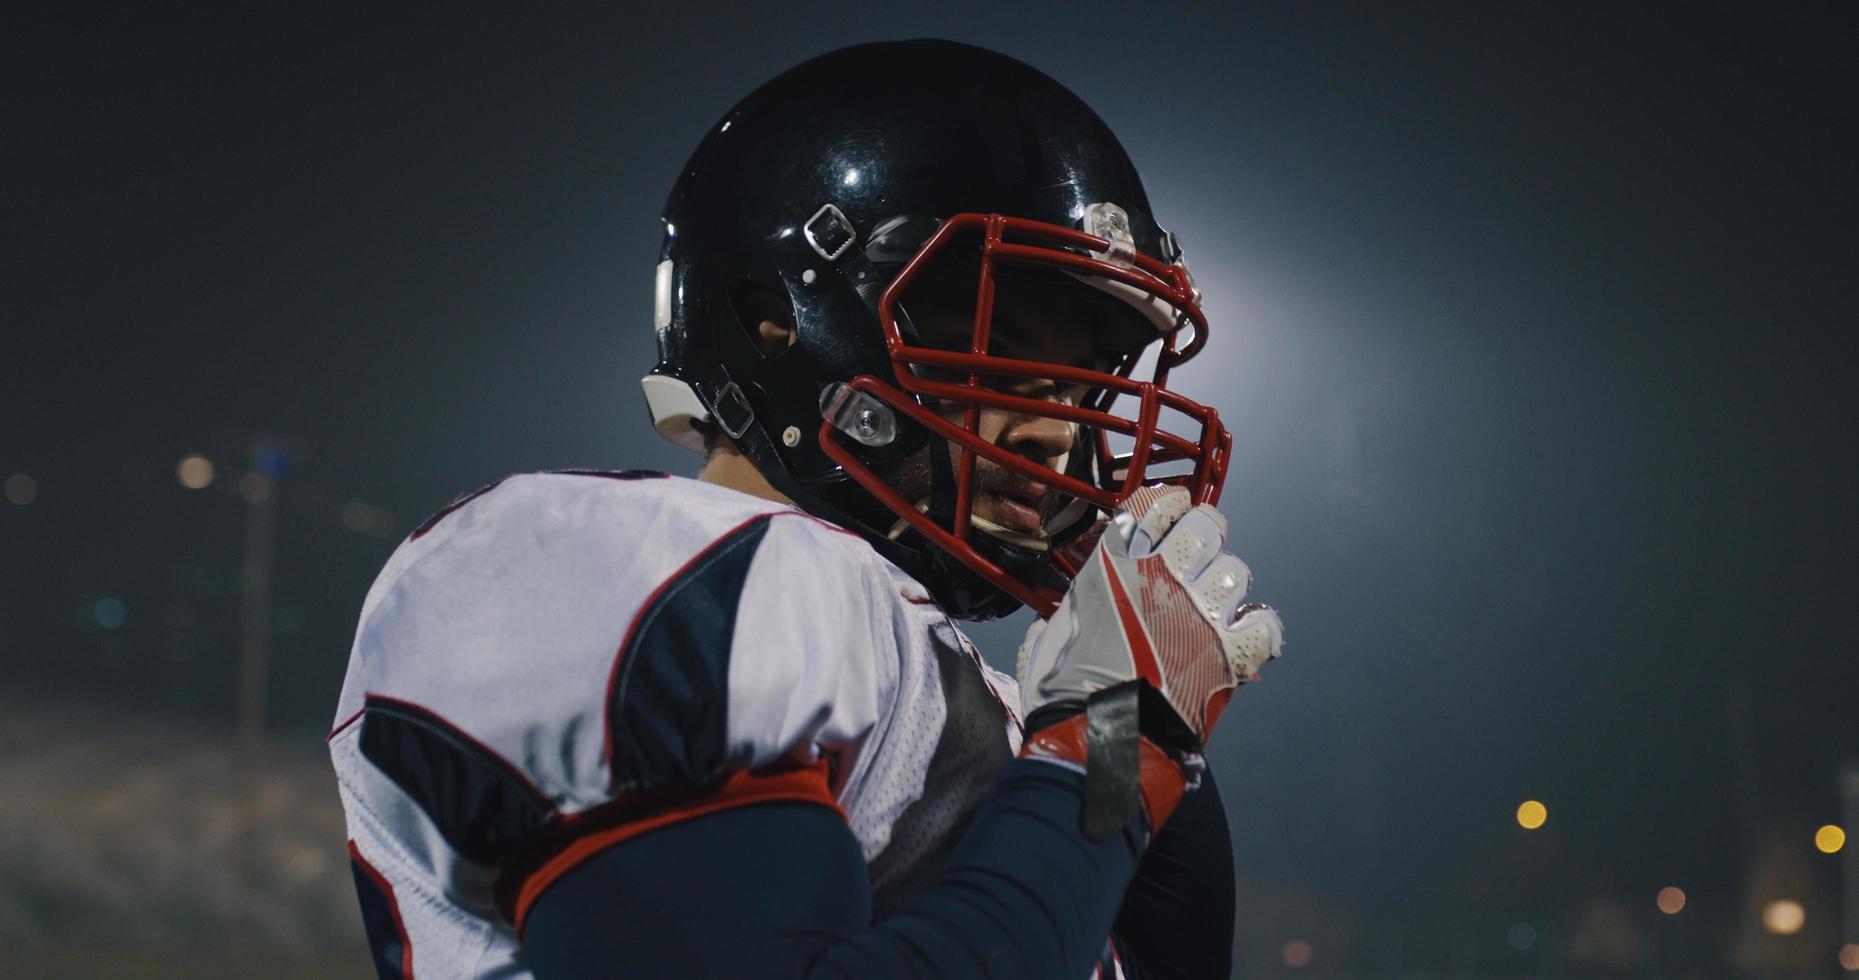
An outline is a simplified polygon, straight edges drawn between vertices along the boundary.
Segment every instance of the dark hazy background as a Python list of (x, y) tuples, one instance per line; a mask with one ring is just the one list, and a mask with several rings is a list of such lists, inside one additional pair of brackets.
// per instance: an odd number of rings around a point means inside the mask
[[(1840, 861), (1813, 848), (1815, 827), (1840, 821), (1837, 770), (1859, 754), (1854, 356), (1859, 323), (1856, 11), (1852, 5), (1102, 5), (672, 5), (548, 13), (386, 5), (288, 13), (279, 6), (124, 5), (40, 13), (5, 25), (0, 371), (0, 955), (54, 976), (364, 971), (331, 781), (320, 755), (362, 595), (397, 540), (453, 494), (518, 470), (587, 466), (693, 471), (696, 461), (652, 434), (635, 380), (653, 361), (650, 291), (662, 197), (692, 145), (738, 96), (803, 57), (860, 40), (935, 35), (996, 47), (1055, 75), (1099, 109), (1143, 170), (1157, 216), (1184, 240), (1215, 327), (1212, 344), (1177, 381), (1230, 420), (1237, 456), (1224, 500), (1238, 548), (1289, 625), (1287, 657), (1241, 695), (1210, 749), (1232, 812), (1243, 898), (1237, 951), (1244, 975), (1839, 975)], [(246, 470), (255, 438), (290, 450), (271, 487), (276, 519), (264, 745), (234, 751)], [(1764, 938), (1760, 910), (1780, 897), (1806, 908), (1799, 934)], [(976, 631), (994, 662), (1010, 665), (1023, 619)], [(184, 489), (175, 468), (190, 453), (215, 464), (209, 488)], [(1526, 798), (1548, 805), (1548, 825), (1525, 832), (1513, 815)], [(1690, 897), (1678, 916), (1653, 907), (1666, 885)]]

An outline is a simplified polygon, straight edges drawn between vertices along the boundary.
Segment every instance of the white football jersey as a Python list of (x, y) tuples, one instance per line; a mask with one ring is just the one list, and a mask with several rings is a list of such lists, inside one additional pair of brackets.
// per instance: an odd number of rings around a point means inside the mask
[(457, 501), (413, 534), (393, 555), (366, 597), (330, 744), (365, 913), (401, 946), (376, 952), (406, 972), (431, 977), (526, 976), (517, 935), (529, 903), (577, 858), (623, 838), (658, 813), (693, 815), (733, 803), (810, 798), (839, 808), (864, 852), (879, 915), (930, 883), (969, 814), (1019, 747), (1018, 695), (1013, 680), (991, 669), (925, 590), (858, 537), (790, 507), (706, 483), (649, 473), (576, 472), (516, 476)]

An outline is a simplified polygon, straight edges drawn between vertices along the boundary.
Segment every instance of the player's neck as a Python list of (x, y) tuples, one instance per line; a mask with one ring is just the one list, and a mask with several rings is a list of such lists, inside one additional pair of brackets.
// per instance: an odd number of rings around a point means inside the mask
[(773, 487), (751, 461), (731, 447), (723, 446), (710, 454), (697, 479), (739, 491), (750, 495), (784, 504), (791, 504), (792, 500)]

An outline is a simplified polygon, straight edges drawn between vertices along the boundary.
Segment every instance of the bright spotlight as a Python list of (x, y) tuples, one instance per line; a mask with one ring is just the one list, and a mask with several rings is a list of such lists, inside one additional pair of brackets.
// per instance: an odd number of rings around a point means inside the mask
[(1547, 815), (1546, 806), (1537, 800), (1528, 800), (1521, 804), (1516, 811), (1516, 819), (1519, 825), (1525, 829), (1530, 830), (1538, 829), (1546, 823)]
[(1815, 844), (1818, 850), (1827, 854), (1833, 854), (1839, 852), (1845, 844), (1846, 835), (1842, 827), (1829, 824), (1819, 828), (1815, 836)]
[(1781, 899), (1769, 902), (1763, 910), (1762, 917), (1764, 926), (1770, 933), (1778, 935), (1793, 935), (1800, 931), (1805, 921), (1805, 910), (1799, 902), (1791, 899)]

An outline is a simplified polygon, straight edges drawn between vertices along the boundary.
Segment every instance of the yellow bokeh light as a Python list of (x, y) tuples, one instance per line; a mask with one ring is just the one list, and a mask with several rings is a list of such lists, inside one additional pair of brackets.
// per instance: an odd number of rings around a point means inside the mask
[(1547, 810), (1544, 804), (1535, 800), (1528, 800), (1521, 804), (1516, 811), (1517, 823), (1525, 829), (1534, 830), (1543, 826), (1547, 818)]
[(1838, 959), (1841, 966), (1846, 972), (1859, 972), (1859, 943), (1847, 943), (1840, 950)]
[(1830, 824), (1819, 828), (1815, 836), (1815, 844), (1818, 850), (1823, 853), (1830, 854), (1836, 853), (1842, 849), (1846, 840), (1846, 835), (1842, 827)]
[(1679, 887), (1669, 886), (1662, 889), (1657, 895), (1656, 904), (1660, 911), (1673, 916), (1684, 909), (1687, 899), (1685, 892)]
[(1791, 899), (1781, 899), (1769, 902), (1763, 910), (1762, 916), (1764, 927), (1771, 933), (1779, 935), (1792, 935), (1799, 932), (1805, 923), (1805, 910), (1799, 902)]
[(189, 489), (202, 489), (210, 485), (214, 477), (215, 469), (211, 461), (200, 455), (188, 455), (179, 461), (176, 471), (177, 478), (181, 485)]
[(1309, 965), (1313, 958), (1313, 950), (1311, 944), (1303, 940), (1292, 940), (1284, 944), (1282, 951), (1282, 957), (1284, 964), (1292, 968), (1302, 968)]

